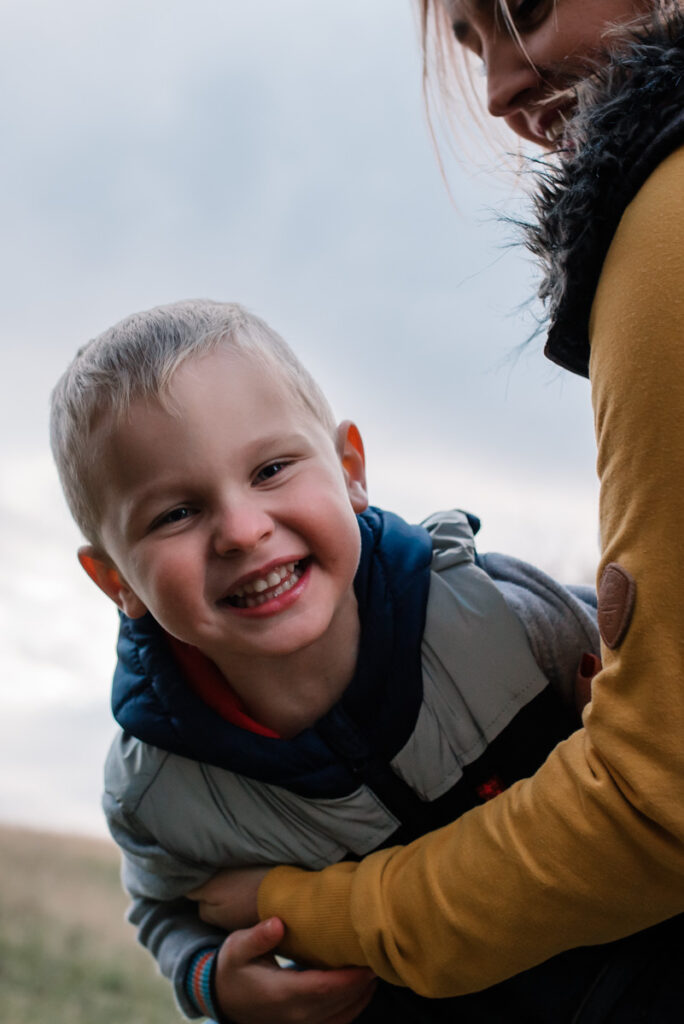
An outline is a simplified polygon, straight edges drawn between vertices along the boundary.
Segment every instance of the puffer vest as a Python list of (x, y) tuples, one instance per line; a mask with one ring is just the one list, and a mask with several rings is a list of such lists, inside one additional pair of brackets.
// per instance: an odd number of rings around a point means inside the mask
[[(357, 584), (362, 633), (358, 671), (343, 698), (310, 729), (291, 740), (278, 740), (237, 729), (203, 705), (179, 675), (159, 626), (151, 619), (123, 620), (114, 701), (123, 730), (111, 749), (106, 770), (105, 809), (113, 836), (126, 853), (122, 878), (136, 901), (132, 918), (140, 923), (142, 941), (154, 935), (160, 905), (177, 900), (217, 869), (233, 865), (293, 863), (316, 869), (341, 859), (356, 859), (390, 844), (404, 843), (441, 826), (536, 770), (552, 748), (578, 724), (535, 661), (525, 629), (491, 578), (477, 565), (471, 519), (459, 512), (435, 515), (420, 528), (410, 527), (391, 514), (372, 510), (360, 517), (363, 553)], [(572, 951), (486, 991), (455, 999), (429, 1000), (382, 982), (361, 1020), (368, 1023), (394, 1019), (410, 1024), (442, 1021), (559, 1024), (570, 1017), (615, 950), (599, 947)], [(158, 963), (182, 992), (186, 961), (161, 945)]]

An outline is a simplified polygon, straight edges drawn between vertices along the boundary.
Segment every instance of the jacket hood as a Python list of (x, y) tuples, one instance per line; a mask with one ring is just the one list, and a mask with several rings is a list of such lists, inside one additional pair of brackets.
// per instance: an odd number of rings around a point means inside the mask
[(603, 262), (623, 212), (657, 165), (684, 141), (684, 14), (676, 4), (658, 5), (647, 24), (617, 38), (613, 49), (606, 52), (595, 73), (577, 86), (577, 111), (566, 131), (567, 144), (561, 154), (543, 162), (536, 181), (535, 222), (525, 227), (527, 246), (541, 262), (544, 276), (538, 294), (547, 307), (549, 329), (545, 355), (561, 366), (588, 378), (589, 349), (588, 326), (590, 311)]

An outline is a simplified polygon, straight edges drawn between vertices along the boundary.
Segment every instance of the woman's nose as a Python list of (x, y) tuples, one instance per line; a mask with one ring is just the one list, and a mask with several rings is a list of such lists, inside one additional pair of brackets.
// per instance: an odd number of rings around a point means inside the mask
[(232, 553), (252, 550), (272, 534), (274, 525), (272, 518), (257, 502), (241, 501), (223, 509), (217, 514), (214, 532), (214, 547), (218, 555), (224, 556)]
[(489, 47), (484, 56), (487, 73), (487, 107), (490, 114), (496, 117), (506, 117), (522, 109), (528, 104), (532, 103), (539, 89), (541, 80), (539, 73), (514, 39), (509, 36), (501, 37)]

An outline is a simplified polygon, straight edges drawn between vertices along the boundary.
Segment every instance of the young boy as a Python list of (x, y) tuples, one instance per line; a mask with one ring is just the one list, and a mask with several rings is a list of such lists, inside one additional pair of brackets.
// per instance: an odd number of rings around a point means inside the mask
[[(282, 987), (298, 975), (262, 963), (215, 956), (226, 934), (202, 922), (187, 895), (222, 867), (292, 863), (314, 868), (412, 838), (441, 825), (534, 770), (578, 721), (572, 706), (573, 681), (582, 653), (599, 648), (591, 601), (524, 564), (502, 556), (474, 554), (473, 518), (459, 512), (438, 514), (416, 528), (367, 504), (363, 446), (353, 423), (336, 424), (323, 394), (283, 341), (260, 320), (235, 305), (193, 300), (130, 316), (81, 350), (54, 390), (51, 442), (69, 506), (87, 541), (78, 554), (84, 570), (121, 611), (121, 624), (112, 708), (122, 729), (107, 760), (104, 806), (113, 836), (124, 852), (123, 881), (133, 900), (129, 917), (169, 978), (182, 1011), (241, 1021), (286, 1019)], [(381, 983), (362, 1019), (440, 1020), (522, 1019), (544, 988), (544, 966), (484, 994), (433, 1002)], [(554, 960), (548, 984), (562, 987), (569, 1006), (597, 970), (594, 955), (587, 961)], [(370, 997), (368, 976), (357, 970), (347, 980), (359, 1012)], [(511, 1000), (519, 1000), (520, 1016), (510, 1018)]]

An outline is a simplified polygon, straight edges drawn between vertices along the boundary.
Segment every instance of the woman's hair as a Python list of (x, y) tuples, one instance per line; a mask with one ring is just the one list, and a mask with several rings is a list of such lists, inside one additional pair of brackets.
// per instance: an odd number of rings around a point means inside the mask
[(219, 346), (260, 361), (266, 371), (275, 372), (299, 403), (334, 436), (335, 422), (331, 408), (320, 388), (283, 339), (262, 320), (236, 304), (196, 299), (161, 306), (127, 317), (81, 348), (54, 388), (51, 400), (50, 436), (53, 453), (69, 509), (86, 539), (97, 545), (102, 511), (99, 507), (97, 480), (103, 433), (121, 423), (132, 403), (138, 400), (157, 401), (172, 410), (173, 404), (169, 391), (175, 371), (190, 357), (202, 356)]
[[(481, 94), (477, 87), (477, 58), (457, 42), (444, 0), (416, 0), (420, 32), (422, 55), (422, 85), (429, 129), (441, 163), (437, 134), (450, 141), (463, 136), (463, 126), (457, 115), (464, 101), (476, 124), (483, 131), (487, 118)], [(628, 28), (634, 30), (655, 15), (667, 18), (668, 13), (683, 8), (682, 0), (651, 0), (648, 10), (641, 16), (636, 16), (628, 22)], [(507, 0), (493, 0), (495, 15), (516, 41), (525, 55), (525, 44), (518, 31)], [(605, 48), (610, 49), (625, 31), (625, 24), (613, 26), (606, 24)], [(582, 65), (578, 64), (577, 71), (580, 77)], [(485, 135), (493, 136), (489, 126)], [(586, 59), (582, 70), (587, 73)]]
[[(440, 149), (437, 140), (438, 134), (451, 140), (462, 137), (462, 125), (456, 114), (464, 101), (474, 123), (483, 131), (487, 122), (480, 83), (482, 67), (477, 57), (456, 41), (449, 14), (442, 0), (417, 0), (422, 57), (422, 88), (429, 129), (441, 164)], [(492, 0), (496, 4), (495, 15), (505, 24), (524, 50), (508, 6), (508, 0)]]

